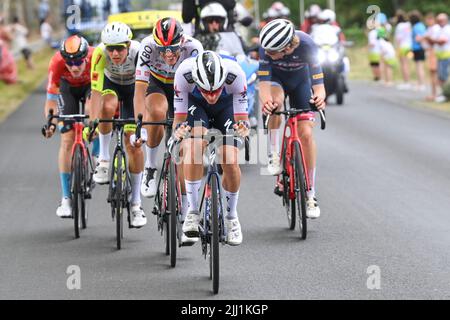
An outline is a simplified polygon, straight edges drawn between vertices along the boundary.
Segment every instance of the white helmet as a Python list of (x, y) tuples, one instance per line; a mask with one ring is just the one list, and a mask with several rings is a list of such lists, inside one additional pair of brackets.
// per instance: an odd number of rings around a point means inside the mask
[(227, 76), (227, 71), (222, 59), (218, 54), (212, 51), (207, 50), (198, 55), (195, 59), (195, 62), (192, 71), (192, 77), (194, 81), (198, 86), (204, 90), (209, 91), (213, 91), (221, 88), (225, 81)]
[[(227, 12), (223, 6), (220, 3), (216, 2), (212, 2), (203, 7), (200, 13), (200, 18), (203, 22), (203, 19), (210, 17), (219, 17), (223, 19), (223, 27), (224, 31), (227, 28), (228, 24), (228, 17)], [(206, 29), (207, 25), (204, 25), (205, 30)]]
[(316, 4), (312, 4), (309, 9), (309, 16), (312, 17), (317, 17), (321, 11), (321, 10), (320, 6)]
[(326, 9), (319, 13), (318, 18), (320, 20), (326, 23), (331, 23), (335, 22), (336, 18), (336, 15), (334, 11), (330, 9)]
[(106, 25), (102, 32), (101, 36), (101, 40), (104, 44), (108, 45), (112, 45), (117, 44), (128, 42), (132, 39), (132, 32), (130, 28), (125, 24), (121, 22), (113, 22)]
[(287, 46), (291, 41), (294, 35), (295, 29), (293, 24), (289, 20), (283, 19), (275, 19), (264, 26), (260, 33), (260, 39), (261, 45), (264, 50), (277, 51), (281, 50)]

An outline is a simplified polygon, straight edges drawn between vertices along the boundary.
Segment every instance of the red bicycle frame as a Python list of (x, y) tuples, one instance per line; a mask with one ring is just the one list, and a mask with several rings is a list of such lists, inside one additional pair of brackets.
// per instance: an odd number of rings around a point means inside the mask
[[(286, 173), (289, 177), (290, 189), (289, 195), (289, 199), (295, 199), (296, 196), (295, 191), (295, 174), (293, 166), (292, 166), (294, 154), (294, 142), (297, 141), (300, 147), (302, 160), (302, 163), (304, 170), (306, 185), (306, 190), (310, 190), (310, 184), (308, 172), (305, 159), (301, 142), (298, 133), (297, 127), (298, 121), (297, 116), (288, 116), (287, 122), (285, 126), (284, 131), (282, 142), (282, 149), (281, 156), (284, 161), (284, 166)], [(280, 182), (280, 176), (278, 176), (277, 181), (277, 185), (281, 185)], [(286, 141), (286, 149), (284, 149), (285, 143)]]
[(74, 130), (75, 134), (75, 139), (72, 147), (71, 154), (73, 158), (76, 146), (78, 145), (80, 146), (83, 153), (84, 158), (84, 162), (87, 163), (88, 159), (88, 156), (87, 151), (85, 145), (83, 141), (83, 134), (84, 124), (80, 122), (74, 122), (73, 125)]

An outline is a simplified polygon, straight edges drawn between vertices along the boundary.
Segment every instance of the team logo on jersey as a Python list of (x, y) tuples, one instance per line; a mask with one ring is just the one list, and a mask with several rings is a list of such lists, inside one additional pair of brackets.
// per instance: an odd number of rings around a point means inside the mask
[(183, 74), (183, 75), (187, 82), (191, 84), (194, 83), (193, 77), (192, 76), (192, 72), (190, 72)]
[(224, 127), (225, 127), (227, 131), (231, 129), (230, 128), (233, 123), (231, 119), (229, 119), (225, 122)]
[(180, 92), (175, 84), (174, 89), (174, 93), (176, 97), (179, 97), (179, 95), (181, 91)]
[(93, 72), (92, 76), (92, 80), (94, 81), (98, 81), (99, 76), (98, 72)]
[(238, 76), (232, 73), (229, 73), (227, 76), (226, 81), (225, 79), (226, 84), (230, 85), (234, 82), (237, 77)]
[(193, 105), (188, 108), (188, 112), (190, 112), (193, 117), (195, 110), (198, 108), (194, 105)]

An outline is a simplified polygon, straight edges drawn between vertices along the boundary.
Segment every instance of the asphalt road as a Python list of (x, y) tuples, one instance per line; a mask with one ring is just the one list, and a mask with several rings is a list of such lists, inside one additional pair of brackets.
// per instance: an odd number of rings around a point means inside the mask
[[(44, 140), (39, 132), (43, 119), (44, 90), (40, 90), (31, 96), (22, 107), (0, 126), (0, 299), (294, 299), (450, 299), (450, 117), (445, 114), (409, 106), (412, 94), (361, 83), (353, 83), (345, 106), (330, 105), (327, 112), (329, 125), (325, 131), (316, 130), (318, 149), (317, 186), (322, 215), (318, 220), (310, 221), (307, 241), (300, 241), (298, 231), (289, 231), (280, 199), (272, 193), (274, 178), (260, 174), (261, 164), (244, 165), (238, 210), (244, 234), (244, 243), (238, 247), (223, 247), (221, 251), (221, 282), (219, 295), (212, 296), (207, 260), (202, 259), (200, 245), (180, 249), (177, 267), (172, 269), (163, 251), (163, 238), (157, 233), (155, 217), (150, 214), (153, 201), (145, 199), (144, 204), (149, 220), (148, 225), (140, 230), (126, 230), (122, 251), (115, 250), (115, 231), (106, 200), (106, 187), (97, 187), (91, 201), (89, 226), (76, 241), (73, 235), (72, 221), (57, 218), (55, 212), (60, 196), (57, 162), (58, 137), (49, 141)], [(81, 289), (69, 290), (67, 284), (71, 274), (70, 266), (80, 267)]]

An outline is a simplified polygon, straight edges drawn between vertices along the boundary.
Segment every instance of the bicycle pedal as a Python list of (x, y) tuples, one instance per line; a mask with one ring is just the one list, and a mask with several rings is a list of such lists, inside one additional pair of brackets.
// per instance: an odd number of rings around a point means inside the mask
[(159, 209), (156, 207), (154, 207), (152, 211), (153, 216), (154, 215), (158, 215), (159, 213)]
[(197, 242), (182, 242), (180, 246), (183, 247), (188, 247), (192, 246)]
[(92, 196), (90, 192), (86, 193), (85, 194), (85, 199), (92, 199)]
[(274, 193), (278, 196), (282, 197), (283, 196), (283, 192), (284, 191), (280, 190), (279, 186), (276, 186), (274, 189)]

